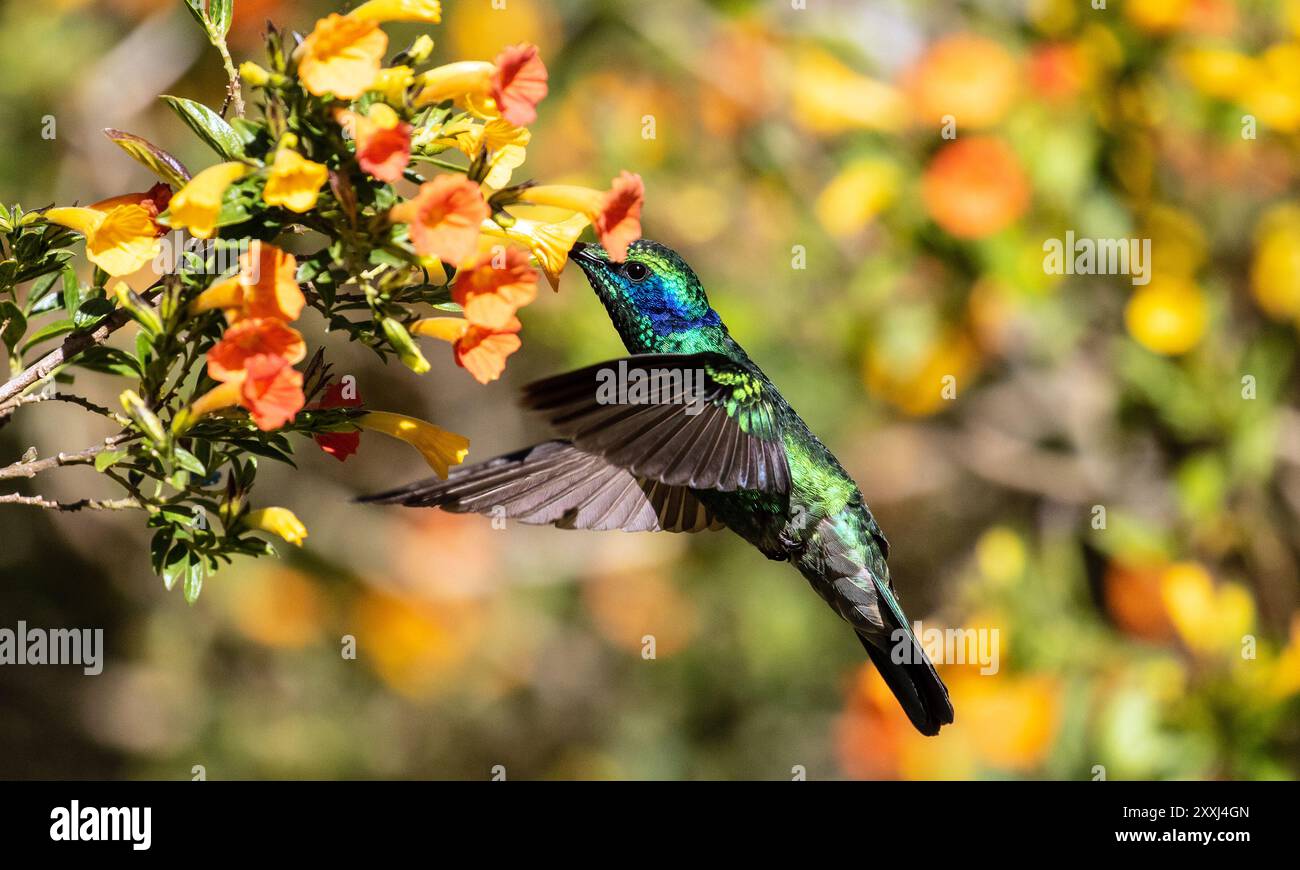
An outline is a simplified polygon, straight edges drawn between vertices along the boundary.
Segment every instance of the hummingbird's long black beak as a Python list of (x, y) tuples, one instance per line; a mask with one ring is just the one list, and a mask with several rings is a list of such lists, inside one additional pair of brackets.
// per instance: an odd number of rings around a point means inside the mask
[(569, 251), (569, 258), (578, 263), (580, 267), (585, 268), (589, 266), (593, 266), (603, 262), (600, 258), (593, 253), (594, 246), (588, 243), (580, 242), (576, 242)]

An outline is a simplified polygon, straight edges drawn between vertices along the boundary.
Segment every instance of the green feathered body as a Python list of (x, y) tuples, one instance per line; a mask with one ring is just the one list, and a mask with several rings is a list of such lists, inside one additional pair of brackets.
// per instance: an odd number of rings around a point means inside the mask
[[(738, 407), (758, 395), (772, 405), (790, 470), (791, 485), (788, 494), (745, 489), (728, 492), (698, 490), (694, 493), (731, 529), (772, 559), (789, 561), (802, 571), (822, 597), (844, 615), (845, 604), (825, 576), (828, 566), (853, 564), (868, 569), (882, 584), (891, 585), (886, 561), (888, 544), (857, 486), (830, 450), (816, 437), (776, 387), (733, 338), (711, 309), (702, 316), (706, 323), (684, 330), (660, 332), (651, 318), (619, 306), (624, 342), (630, 353), (718, 353), (742, 365), (750, 374), (737, 377), (734, 386)], [(742, 414), (738, 417), (742, 430), (749, 431), (753, 426)]]

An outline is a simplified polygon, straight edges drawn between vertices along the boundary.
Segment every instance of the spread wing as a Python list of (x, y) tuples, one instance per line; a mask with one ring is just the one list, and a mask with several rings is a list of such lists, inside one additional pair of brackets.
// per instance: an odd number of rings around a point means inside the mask
[(447, 479), (432, 478), (381, 494), (363, 497), (358, 501), (441, 508), (455, 513), (475, 513), (512, 519), (531, 524), (551, 524), (561, 528), (603, 530), (692, 532), (724, 527), (687, 488), (641, 478), (595, 454), (587, 453), (566, 441), (550, 441), (478, 464), (453, 470)]
[(524, 406), (543, 412), (554, 427), (578, 447), (638, 476), (675, 486), (726, 491), (745, 489), (788, 492), (790, 476), (778, 417), (774, 387), (753, 370), (717, 353), (637, 355), (602, 363), (530, 384), (524, 391)]

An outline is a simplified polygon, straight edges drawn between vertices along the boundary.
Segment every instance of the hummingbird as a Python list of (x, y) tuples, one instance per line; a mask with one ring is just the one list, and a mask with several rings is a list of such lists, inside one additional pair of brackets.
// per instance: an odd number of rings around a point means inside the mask
[(770, 559), (789, 562), (853, 631), (917, 731), (932, 736), (955, 715), (946, 688), (912, 630), (898, 600), (887, 563), (889, 544), (853, 479), (727, 329), (692, 268), (668, 246), (644, 239), (631, 243), (623, 262), (614, 262), (599, 245), (577, 243), (570, 253), (602, 303), (630, 355), (535, 382), (524, 388), (523, 406), (543, 413), (560, 437), (485, 462), (359, 500), (482, 514), (569, 529), (690, 532), (728, 528)]

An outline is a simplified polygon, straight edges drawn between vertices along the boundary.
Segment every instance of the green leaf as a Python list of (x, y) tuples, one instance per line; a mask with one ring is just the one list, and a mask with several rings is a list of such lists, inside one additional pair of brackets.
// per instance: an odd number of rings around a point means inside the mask
[(206, 30), (208, 26), (205, 5), (205, 0), (185, 0), (185, 4), (188, 9), (198, 24)]
[(53, 302), (57, 300), (49, 295), (51, 289), (60, 276), (55, 272), (44, 275), (33, 284), (29, 292), (24, 306), (29, 314), (48, 309), (39, 305), (44, 299)]
[(85, 369), (138, 379), (143, 373), (140, 364), (132, 354), (118, 348), (98, 346), (87, 349), (73, 359), (75, 364)]
[(141, 367), (146, 367), (149, 363), (152, 357), (152, 338), (146, 331), (139, 331), (136, 336), (135, 343), (137, 359)]
[(20, 268), (19, 262), (10, 258), (0, 262), (0, 289), (7, 290), (15, 284), (15, 280)]
[(194, 101), (169, 95), (162, 95), (161, 99), (206, 143), (222, 156), (230, 160), (236, 160), (244, 156), (242, 140), (238, 133), (217, 114), (206, 106)]
[(234, 5), (234, 0), (185, 0), (185, 4), (198, 23), (202, 26), (214, 44), (224, 39), (231, 25)]
[(223, 202), (215, 224), (218, 228), (242, 223), (250, 219), (252, 215), (247, 203), (241, 198), (226, 198)]
[(297, 467), (290, 454), (278, 450), (271, 446), (259, 441), (251, 439), (233, 439), (226, 442), (248, 453), (285, 463), (293, 467)]
[(76, 311), (81, 301), (81, 289), (75, 271), (72, 267), (68, 267), (63, 270), (63, 287), (62, 294), (63, 308), (70, 314)]
[(191, 564), (189, 549), (181, 544), (177, 544), (169, 552), (163, 564), (161, 573), (164, 583), (165, 589), (169, 591), (173, 589), (177, 580), (183, 575), (187, 574)]
[(97, 472), (102, 472), (129, 456), (129, 451), (122, 449), (104, 451), (96, 455), (94, 462), (94, 467)]
[(173, 504), (164, 506), (160, 508), (159, 512), (163, 518), (167, 521), (187, 529), (190, 525), (193, 518), (193, 513), (183, 506)]
[(241, 117), (235, 117), (230, 122), (232, 127), (240, 137), (245, 147), (244, 152), (260, 138), (264, 139), (269, 145), (269, 134), (264, 124)]
[(11, 349), (15, 349), (27, 329), (27, 320), (21, 309), (11, 301), (5, 300), (0, 303), (0, 340)]
[(175, 447), (173, 452), (175, 460), (180, 467), (192, 473), (201, 477), (206, 477), (206, 470), (202, 462), (190, 452), (180, 447)]
[(103, 133), (135, 160), (151, 170), (161, 179), (176, 189), (183, 187), (192, 176), (185, 166), (174, 156), (139, 136), (111, 128), (106, 128)]
[[(174, 538), (174, 527), (166, 525), (158, 529), (151, 541), (150, 548), (151, 567), (156, 574), (162, 574), (166, 560)], [(150, 520), (151, 527), (157, 525), (156, 521)]]
[(43, 326), (25, 340), (21, 350), (22, 354), (47, 340), (73, 331), (75, 327), (71, 318), (66, 318)]
[(202, 561), (193, 561), (185, 573), (184, 596), (187, 603), (193, 604), (199, 596), (206, 573), (206, 569)]
[(215, 34), (223, 39), (228, 32), (232, 23), (234, 7), (234, 0), (209, 0), (208, 16)]
[(115, 303), (99, 295), (87, 299), (77, 308), (73, 318), (74, 326), (79, 329), (87, 328), (96, 324), (115, 310)]

